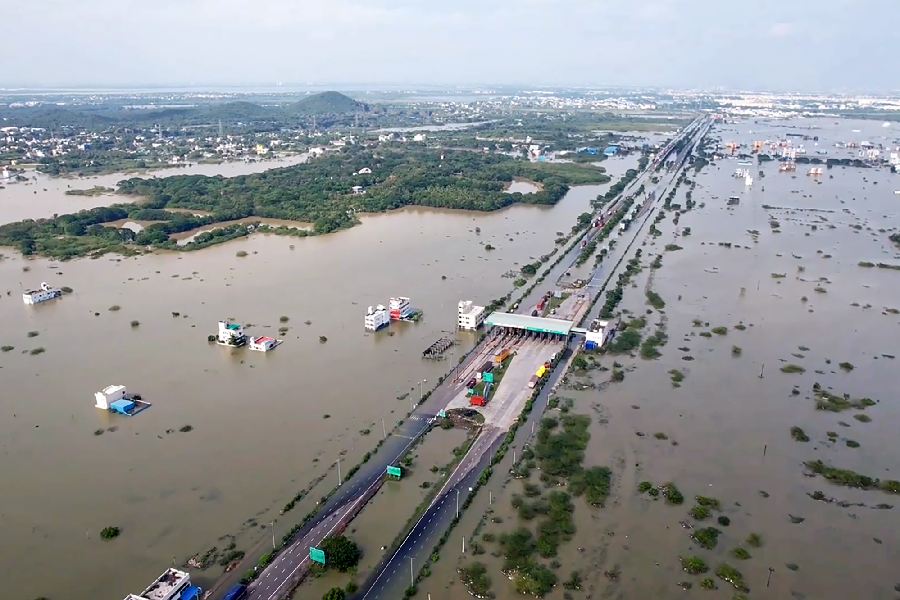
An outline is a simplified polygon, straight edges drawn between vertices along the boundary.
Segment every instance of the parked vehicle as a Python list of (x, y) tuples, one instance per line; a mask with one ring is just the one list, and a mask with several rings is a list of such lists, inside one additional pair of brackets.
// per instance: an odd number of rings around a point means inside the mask
[(223, 600), (241, 600), (247, 596), (247, 586), (243, 584), (236, 584), (230, 588), (223, 598)]

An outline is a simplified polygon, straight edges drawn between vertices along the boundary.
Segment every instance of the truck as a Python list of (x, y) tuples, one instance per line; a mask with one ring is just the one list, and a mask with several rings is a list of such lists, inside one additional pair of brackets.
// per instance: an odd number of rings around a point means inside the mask
[(546, 374), (548, 370), (546, 366), (544, 365), (543, 365), (536, 371), (535, 376), (538, 378), (542, 378)]
[(470, 406), (486, 406), (486, 401), (484, 397), (479, 395), (474, 395), (470, 397)]
[(536, 375), (532, 375), (528, 382), (528, 388), (531, 389), (535, 388), (539, 380), (539, 379)]
[(241, 600), (246, 597), (247, 593), (247, 586), (239, 583), (232, 586), (228, 591), (223, 598), (223, 600)]
[(499, 365), (510, 356), (510, 351), (508, 348), (504, 348), (499, 352), (495, 355), (493, 360), (495, 364)]

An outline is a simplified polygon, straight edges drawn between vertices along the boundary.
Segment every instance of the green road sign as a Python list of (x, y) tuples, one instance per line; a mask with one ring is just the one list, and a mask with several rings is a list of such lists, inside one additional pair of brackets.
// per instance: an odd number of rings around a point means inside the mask
[(326, 561), (325, 556), (325, 552), (322, 550), (314, 547), (310, 547), (309, 552), (310, 559), (315, 562), (325, 565)]
[(483, 381), (487, 383), (493, 383), (494, 381), (494, 377), (493, 373), (488, 372), (483, 374)]
[(401, 467), (391, 466), (387, 466), (386, 472), (389, 477), (395, 477), (400, 480), (402, 474)]
[(437, 416), (441, 418), (446, 418), (447, 416), (446, 412), (443, 408), (442, 411), (441, 409), (437, 415)]

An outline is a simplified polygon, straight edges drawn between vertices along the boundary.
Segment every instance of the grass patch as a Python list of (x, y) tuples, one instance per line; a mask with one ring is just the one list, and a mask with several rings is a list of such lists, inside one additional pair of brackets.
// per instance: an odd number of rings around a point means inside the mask
[(790, 430), (790, 434), (792, 439), (799, 442), (809, 442), (810, 439), (803, 429), (798, 426), (792, 426)]
[(737, 357), (741, 356), (742, 354), (742, 348), (736, 345), (733, 345), (731, 351), (732, 356)]
[(666, 334), (661, 330), (657, 330), (654, 334), (646, 338), (642, 343), (640, 347), (640, 353), (641, 357), (648, 360), (657, 358), (662, 355), (658, 350), (659, 346), (665, 345), (668, 339)]
[(694, 505), (689, 512), (691, 517), (697, 520), (704, 520), (710, 517), (711, 515), (709, 508), (701, 505)]
[(683, 249), (682, 247), (676, 244), (668, 244), (663, 248), (667, 251), (677, 251)]
[(608, 344), (608, 351), (614, 354), (617, 354), (630, 352), (639, 346), (641, 342), (641, 334), (635, 329), (630, 327), (616, 335), (612, 342)]
[(784, 373), (793, 374), (799, 374), (804, 373), (806, 369), (804, 367), (794, 364), (790, 363), (782, 366), (780, 370)]
[(733, 549), (732, 548), (731, 555), (740, 560), (747, 560), (752, 557), (748, 550), (740, 546)]
[(706, 573), (709, 569), (705, 561), (701, 557), (694, 555), (695, 556), (680, 557), (680, 560), (683, 571), (693, 575)]
[(862, 410), (877, 403), (869, 398), (863, 398), (853, 399), (847, 394), (839, 396), (826, 390), (816, 382), (813, 386), (813, 391), (817, 410), (823, 410), (831, 412), (840, 412), (853, 409)]
[(724, 326), (718, 326), (711, 329), (711, 332), (717, 335), (726, 335), (728, 331), (728, 328)]
[(694, 541), (703, 548), (708, 549), (713, 549), (717, 544), (720, 532), (717, 528), (711, 527), (704, 527), (706, 528), (695, 529), (691, 537)]
[(673, 385), (678, 385), (684, 380), (685, 376), (683, 372), (677, 369), (673, 369), (668, 372), (670, 376), (671, 381)]
[(727, 563), (722, 563), (716, 570), (716, 576), (730, 584), (737, 590), (743, 592), (749, 592), (749, 589), (744, 582), (743, 576), (741, 572)]
[(646, 300), (649, 305), (658, 310), (664, 309), (666, 304), (659, 294), (651, 290), (646, 290)]
[(760, 548), (763, 544), (763, 540), (761, 535), (757, 533), (750, 533), (745, 542), (752, 547), (756, 548)]

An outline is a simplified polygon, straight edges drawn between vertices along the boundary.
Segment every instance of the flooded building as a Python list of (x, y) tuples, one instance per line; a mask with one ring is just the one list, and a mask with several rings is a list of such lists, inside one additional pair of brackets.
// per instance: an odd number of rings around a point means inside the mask
[(23, 302), (28, 305), (32, 305), (60, 297), (61, 297), (62, 293), (61, 289), (52, 288), (47, 282), (42, 282), (40, 288), (35, 290), (29, 290), (23, 293)]
[(475, 305), (473, 301), (469, 300), (465, 300), (458, 303), (458, 328), (465, 330), (476, 330), (481, 326), (485, 318), (485, 307)]

